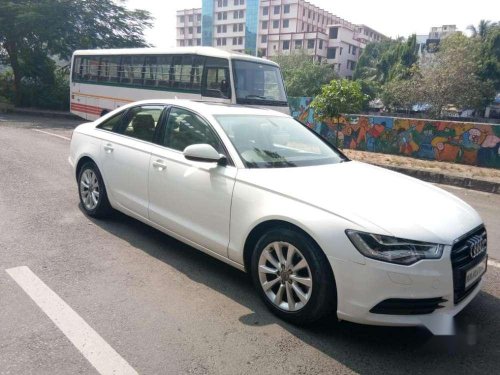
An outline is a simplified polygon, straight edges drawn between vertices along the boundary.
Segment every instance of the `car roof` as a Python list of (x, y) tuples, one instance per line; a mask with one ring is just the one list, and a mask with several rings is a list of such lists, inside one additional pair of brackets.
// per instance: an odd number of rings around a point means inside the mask
[(130, 106), (152, 104), (164, 104), (180, 106), (201, 113), (199, 114), (222, 115), (252, 115), (256, 116), (261, 115), (273, 116), (290, 117), (290, 116), (280, 112), (266, 108), (240, 105), (218, 103), (181, 99), (150, 99), (131, 103)]

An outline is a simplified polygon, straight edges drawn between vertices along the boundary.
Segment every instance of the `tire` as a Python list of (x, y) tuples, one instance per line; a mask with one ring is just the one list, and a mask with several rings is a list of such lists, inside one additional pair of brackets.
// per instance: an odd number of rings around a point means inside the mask
[(86, 162), (80, 169), (78, 175), (78, 188), (81, 205), (87, 215), (96, 218), (103, 218), (107, 216), (111, 213), (112, 209), (107, 196), (105, 185), (99, 170), (94, 162)]
[[(272, 228), (260, 238), (255, 247), (251, 262), (251, 276), (255, 287), (269, 310), (282, 319), (297, 325), (306, 325), (316, 321), (336, 310), (336, 287), (333, 273), (323, 252), (309, 237), (292, 228), (284, 227)], [(287, 259), (290, 251), (292, 255), (291, 260)], [(282, 254), (280, 262), (278, 248)], [(276, 274), (274, 270), (280, 271)]]

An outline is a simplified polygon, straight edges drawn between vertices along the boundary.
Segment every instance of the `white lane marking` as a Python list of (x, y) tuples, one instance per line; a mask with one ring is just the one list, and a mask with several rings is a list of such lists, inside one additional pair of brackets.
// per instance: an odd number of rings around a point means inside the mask
[(489, 259), (487, 263), (488, 263), (488, 266), (497, 267), (495, 268), (500, 268), (500, 262), (492, 259)]
[(138, 374), (96, 331), (95, 331), (68, 305), (26, 266), (21, 266), (5, 270), (67, 337), (72, 343), (95, 368), (101, 374)]
[(67, 140), (71, 140), (71, 138), (67, 137), (52, 133), (37, 129), (31, 129), (34, 131), (49, 135), (63, 139)]

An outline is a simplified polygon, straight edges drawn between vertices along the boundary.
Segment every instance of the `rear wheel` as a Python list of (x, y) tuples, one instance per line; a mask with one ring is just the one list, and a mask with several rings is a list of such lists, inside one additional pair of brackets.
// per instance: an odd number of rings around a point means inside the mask
[(102, 177), (95, 163), (91, 162), (86, 162), (81, 168), (79, 172), (78, 183), (80, 200), (83, 208), (86, 214), (93, 217), (105, 217), (110, 213), (111, 209)]
[(299, 232), (288, 228), (275, 228), (263, 235), (256, 245), (252, 257), (251, 271), (254, 284), (259, 293), (269, 309), (281, 318), (295, 324), (306, 324), (316, 321), (332, 311), (336, 308), (336, 292), (334, 278), (326, 257), (322, 251), (311, 239)]

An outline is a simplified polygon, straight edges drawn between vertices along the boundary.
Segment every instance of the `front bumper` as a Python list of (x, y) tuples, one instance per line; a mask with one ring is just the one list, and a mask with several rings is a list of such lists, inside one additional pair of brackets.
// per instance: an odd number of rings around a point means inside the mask
[[(339, 319), (363, 324), (393, 326), (424, 326), (435, 334), (453, 334), (453, 317), (461, 311), (477, 295), (481, 288), (482, 280), (475, 285), (463, 300), (455, 305), (454, 298), (453, 271), (450, 256), (452, 246), (446, 246), (442, 258), (438, 260), (422, 260), (411, 266), (403, 266), (374, 260), (366, 258), (365, 265), (332, 257), (328, 257), (336, 279), (338, 304), (337, 313)], [(440, 299), (439, 307), (428, 313), (420, 314), (414, 312), (392, 315), (386, 312), (382, 314), (372, 312), (377, 305), (384, 301), (396, 299), (413, 300), (419, 301), (425, 299)]]

